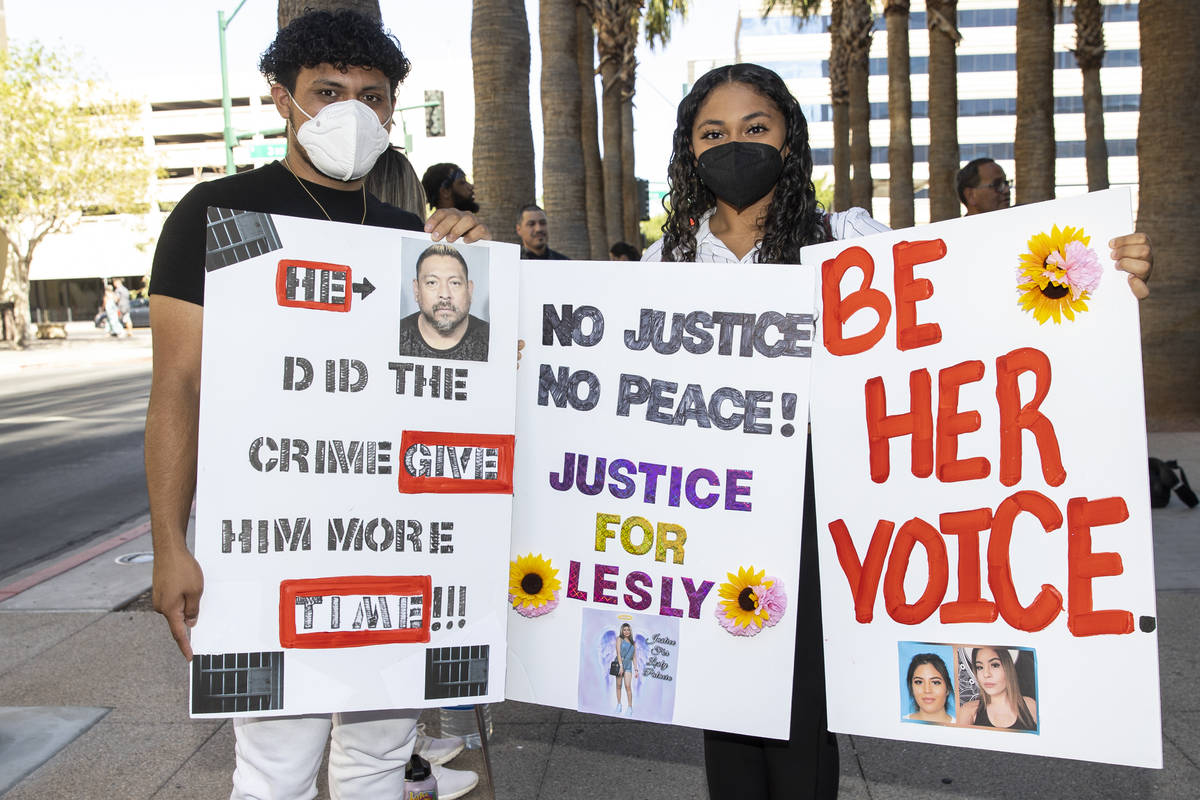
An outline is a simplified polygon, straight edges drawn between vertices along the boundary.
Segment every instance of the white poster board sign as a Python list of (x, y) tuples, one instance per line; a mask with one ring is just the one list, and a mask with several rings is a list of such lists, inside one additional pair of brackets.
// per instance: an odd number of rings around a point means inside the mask
[(510, 580), (508, 698), (596, 713), (787, 738), (790, 696), (799, 558), (814, 287), (812, 271), (795, 266), (557, 262), (521, 263), (521, 337), (526, 343), (518, 380), (518, 451)]
[[(513, 454), (518, 248), (492, 242), (435, 249), (425, 234), (210, 208), (205, 305), (195, 550), (206, 577), (198, 624), (192, 632), (192, 714), (224, 716), (289, 714), (435, 706), (503, 699), (506, 594), (502, 567), (508, 552)], [(466, 313), (465, 336), (451, 348), (427, 336), (421, 321), (457, 331)], [(421, 259), (423, 285), (441, 280), (419, 304), (415, 277)]]
[(1132, 230), (1128, 191), (1113, 190), (805, 249), (803, 261), (821, 271), (823, 308), (816, 351), (812, 416), (829, 720), (831, 730), (888, 738), (1152, 767), (1162, 766), (1156, 621), (1137, 303), (1109, 256), (1108, 240)]

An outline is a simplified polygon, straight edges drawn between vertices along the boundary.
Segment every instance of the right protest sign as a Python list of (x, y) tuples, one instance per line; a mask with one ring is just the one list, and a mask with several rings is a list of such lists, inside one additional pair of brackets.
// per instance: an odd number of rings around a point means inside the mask
[(803, 262), (819, 270), (823, 305), (817, 327), (811, 407), (830, 730), (880, 737), (1150, 767), (1162, 767), (1155, 602), (1137, 303), (1109, 256), (1108, 240), (1133, 230), (1128, 191), (1113, 190), (805, 249)]

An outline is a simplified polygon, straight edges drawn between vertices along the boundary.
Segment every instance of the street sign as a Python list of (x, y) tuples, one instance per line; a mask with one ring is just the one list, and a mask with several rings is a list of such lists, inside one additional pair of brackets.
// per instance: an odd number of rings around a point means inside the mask
[(282, 141), (274, 142), (255, 143), (250, 146), (250, 156), (252, 160), (265, 159), (272, 159), (283, 158), (286, 154), (286, 142)]

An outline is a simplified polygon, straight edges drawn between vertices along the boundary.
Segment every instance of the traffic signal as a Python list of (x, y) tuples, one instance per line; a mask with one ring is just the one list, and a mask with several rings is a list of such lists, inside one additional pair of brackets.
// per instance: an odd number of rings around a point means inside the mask
[(637, 189), (638, 219), (644, 221), (650, 219), (649, 198), (649, 183), (647, 179), (636, 179)]
[(425, 90), (424, 94), (426, 103), (436, 103), (436, 105), (426, 105), (425, 112), (426, 137), (440, 137), (445, 135), (444, 94), (442, 90)]

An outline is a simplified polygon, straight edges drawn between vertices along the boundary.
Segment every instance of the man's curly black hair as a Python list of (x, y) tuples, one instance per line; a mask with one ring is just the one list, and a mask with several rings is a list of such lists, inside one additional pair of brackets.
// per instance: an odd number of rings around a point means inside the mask
[(295, 92), (297, 76), (301, 68), (312, 68), (327, 62), (342, 71), (352, 66), (377, 69), (389, 78), (392, 94), (410, 72), (410, 63), (401, 50), (398, 40), (378, 23), (356, 12), (343, 10), (334, 13), (323, 11), (312, 11), (296, 18), (278, 33), (275, 39), (260, 58), (259, 69), (271, 83), (278, 83)]
[(692, 142), (692, 130), (701, 105), (714, 88), (729, 83), (742, 83), (774, 103), (785, 119), (787, 155), (764, 219), (760, 221), (762, 236), (757, 260), (761, 263), (799, 263), (801, 246), (826, 241), (825, 214), (817, 200), (811, 178), (812, 160), (806, 121), (799, 104), (776, 73), (758, 64), (741, 63), (714, 69), (698, 79), (678, 108), (672, 155), (668, 167), (670, 202), (667, 220), (663, 227), (663, 261), (695, 261), (697, 252), (696, 233), (702, 215), (715, 206), (716, 198), (699, 178)]

